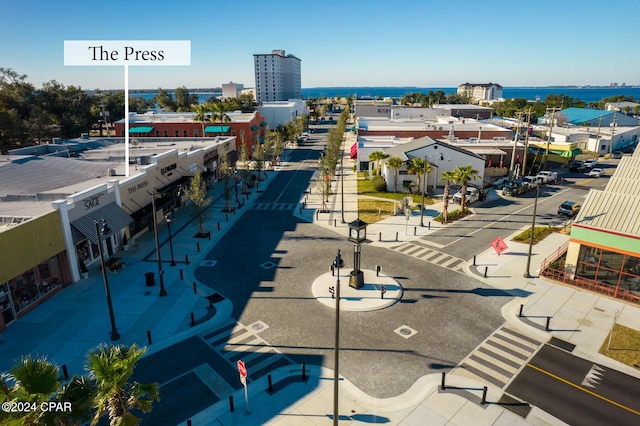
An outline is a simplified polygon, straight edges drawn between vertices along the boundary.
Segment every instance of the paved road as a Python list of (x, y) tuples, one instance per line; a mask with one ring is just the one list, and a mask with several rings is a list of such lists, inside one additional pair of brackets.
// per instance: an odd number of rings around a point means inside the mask
[(569, 424), (576, 425), (598, 424), (635, 425), (640, 424), (640, 402), (638, 391), (640, 387), (640, 380), (611, 369), (574, 356), (567, 352), (549, 345), (545, 345), (514, 380), (507, 389), (508, 393), (540, 408)]

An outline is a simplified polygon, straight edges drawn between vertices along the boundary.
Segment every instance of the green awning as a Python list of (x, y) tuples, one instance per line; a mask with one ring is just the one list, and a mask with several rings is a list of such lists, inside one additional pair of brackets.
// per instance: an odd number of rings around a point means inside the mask
[(260, 124), (260, 126), (265, 127), (269, 124), (268, 123), (264, 121), (263, 120)]
[(550, 152), (560, 156), (564, 158), (571, 158), (582, 153), (581, 149), (577, 148), (573, 148), (575, 149), (567, 150), (550, 150)]
[(251, 128), (252, 131), (256, 131), (259, 130), (259, 127), (255, 125), (252, 125)]
[(150, 126), (141, 126), (139, 127), (130, 127), (129, 129), (129, 133), (148, 133), (152, 131), (154, 127)]
[(206, 126), (204, 130), (204, 133), (225, 133), (229, 131), (230, 127), (231, 126)]

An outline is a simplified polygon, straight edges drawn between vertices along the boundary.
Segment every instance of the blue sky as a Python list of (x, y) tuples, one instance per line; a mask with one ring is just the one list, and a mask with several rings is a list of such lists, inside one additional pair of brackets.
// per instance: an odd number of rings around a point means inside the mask
[(545, 0), (522, 2), (507, 0), (444, 1), (422, 0), (357, 0), (343, 1), (273, 0), (252, 1), (190, 0), (183, 2), (158, 1), (154, 2), (71, 0), (0, 0), (0, 67), (12, 68), (38, 87), (51, 80), (88, 89), (118, 89), (124, 87), (124, 70), (119, 67), (72, 67), (63, 65), (63, 40), (191, 40), (191, 66), (169, 67), (129, 67), (129, 88), (216, 87), (231, 81), (254, 87), (253, 54), (282, 49), (302, 59), (302, 87), (345, 86), (389, 86), (454, 87), (465, 82), (478, 83), (492, 82), (507, 86), (582, 85), (607, 85), (612, 82), (640, 85), (640, 57), (634, 44), (632, 23), (640, 14), (640, 2), (628, 0), (595, 1)]

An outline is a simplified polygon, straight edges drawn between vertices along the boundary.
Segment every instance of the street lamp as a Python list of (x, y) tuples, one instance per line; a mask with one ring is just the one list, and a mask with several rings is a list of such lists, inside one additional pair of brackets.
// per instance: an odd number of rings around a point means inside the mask
[(335, 308), (336, 312), (335, 325), (335, 336), (334, 359), (334, 390), (333, 413), (333, 424), (337, 426), (339, 417), (338, 411), (339, 405), (339, 356), (340, 316), (340, 268), (344, 266), (344, 263), (341, 257), (341, 254), (339, 248), (337, 254), (332, 264), (333, 267), (337, 269), (337, 277), (335, 293)]
[[(424, 156), (423, 171), (422, 194), (422, 200), (420, 216), (420, 226), (424, 228), (424, 220), (423, 222), (424, 215), (424, 211), (425, 195), (427, 175), (426, 170), (428, 162), (427, 160), (435, 155), (440, 155), (440, 161), (443, 161), (443, 153), (436, 153), (429, 156)], [(438, 149), (437, 144), (433, 149)], [(435, 190), (435, 183), (434, 188)]]
[(152, 217), (154, 229), (156, 250), (157, 255), (158, 271), (160, 286), (160, 291), (159, 296), (163, 297), (168, 295), (164, 286), (164, 277), (163, 279), (164, 272), (162, 268), (162, 264), (159, 241), (158, 228), (156, 217), (156, 199), (155, 197), (157, 193), (155, 191), (151, 193), (152, 197)]
[(168, 227), (169, 241), (171, 257), (171, 261), (170, 265), (172, 266), (176, 266), (176, 263), (174, 259), (174, 255), (173, 251), (172, 242), (171, 223), (173, 218), (173, 206), (166, 215), (165, 213), (165, 220), (167, 223)]
[(348, 224), (349, 228), (349, 241), (354, 242), (354, 268), (350, 275), (350, 279), (349, 286), (360, 290), (364, 285), (364, 280), (363, 273), (360, 269), (361, 253), (361, 243), (366, 242), (366, 231), (367, 223), (357, 218), (356, 220)]
[(535, 197), (531, 228), (530, 233), (530, 237), (527, 260), (526, 269), (525, 273), (522, 275), (526, 278), (533, 278), (530, 274), (530, 267), (532, 251), (532, 247), (533, 243), (535, 227), (535, 222), (537, 210), (537, 206), (539, 194), (540, 183), (539, 181), (536, 190), (536, 197)]
[(115, 341), (120, 339), (120, 335), (117, 330), (111, 297), (106, 265), (105, 265), (103, 249), (103, 237), (111, 235), (112, 232), (108, 226), (105, 219), (101, 219), (100, 222), (94, 221), (95, 228), (102, 271), (109, 311), (111, 324), (111, 340)]

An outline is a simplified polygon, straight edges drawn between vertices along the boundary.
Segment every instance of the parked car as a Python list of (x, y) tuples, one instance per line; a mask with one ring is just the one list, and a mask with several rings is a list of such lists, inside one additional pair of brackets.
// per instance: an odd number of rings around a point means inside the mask
[(589, 177), (600, 177), (604, 175), (604, 173), (603, 169), (599, 168), (593, 168), (588, 174)]
[[(466, 191), (465, 200), (465, 204), (470, 204), (476, 201), (484, 201), (488, 195), (489, 189), (487, 188), (482, 188), (471, 186), (467, 186)], [(452, 198), (454, 203), (461, 204), (462, 196), (461, 190), (454, 194)]]
[(560, 205), (558, 209), (558, 214), (567, 215), (565, 216), (571, 217), (575, 216), (578, 212), (579, 211), (581, 206), (575, 202), (573, 201), (567, 200)]
[(512, 181), (505, 184), (502, 190), (502, 194), (506, 196), (516, 196), (524, 194), (527, 190), (527, 188), (523, 182)]
[(570, 172), (583, 172), (585, 169), (584, 163), (581, 161), (574, 161), (574, 162), (570, 164), (569, 169)]
[(614, 151), (612, 154), (612, 158), (615, 159), (621, 159), (623, 154), (621, 151)]
[(536, 189), (540, 183), (540, 179), (538, 177), (534, 176), (526, 176), (522, 177), (522, 182), (525, 182), (527, 186), (527, 190), (529, 190)]
[(557, 172), (553, 171), (542, 171), (538, 173), (536, 177), (539, 178), (542, 183), (548, 183), (557, 181), (558, 176)]
[(583, 164), (584, 164), (585, 167), (590, 169), (595, 167), (597, 163), (597, 160), (595, 159), (587, 159), (589, 160), (585, 160)]

